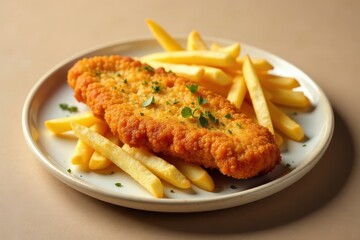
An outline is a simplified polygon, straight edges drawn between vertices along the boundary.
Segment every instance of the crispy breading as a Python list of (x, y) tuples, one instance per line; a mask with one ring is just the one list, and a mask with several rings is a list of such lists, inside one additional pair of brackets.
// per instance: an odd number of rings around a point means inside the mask
[[(147, 65), (128, 57), (114, 56), (104, 56), (79, 60), (68, 72), (68, 83), (74, 90), (74, 94), (77, 100), (88, 105), (96, 117), (105, 120), (114, 134), (118, 135), (121, 141), (135, 147), (146, 147), (154, 152), (182, 159), (209, 168), (217, 168), (225, 175), (241, 179), (249, 178), (272, 170), (280, 161), (280, 151), (271, 133), (240, 112), (237, 108), (222, 96), (216, 94), (201, 86), (190, 91), (190, 87), (193, 83), (189, 80), (166, 71), (162, 68), (154, 69)], [(190, 108), (193, 115), (186, 118), (180, 112), (186, 107)], [(199, 120), (200, 115), (208, 124), (201, 124)]]

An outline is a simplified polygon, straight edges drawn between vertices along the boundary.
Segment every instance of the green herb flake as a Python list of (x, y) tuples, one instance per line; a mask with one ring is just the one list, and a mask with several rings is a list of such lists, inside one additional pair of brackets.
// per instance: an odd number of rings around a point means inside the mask
[(207, 120), (203, 114), (200, 115), (198, 121), (199, 119), (199, 123), (202, 127), (206, 128), (209, 124), (208, 120)]
[(149, 72), (153, 73), (154, 72), (154, 68), (148, 65), (145, 65), (144, 68), (146, 70)]
[(308, 145), (304, 144), (303, 143), (302, 147), (306, 147)]
[(175, 105), (181, 102), (175, 99), (173, 103)]
[(69, 111), (71, 113), (78, 112), (78, 108), (75, 106), (69, 106), (68, 104), (62, 103), (58, 105), (61, 107), (60, 108), (65, 111)]
[(161, 90), (161, 86), (157, 85), (154, 85), (153, 87), (152, 85), (153, 93), (159, 93)]
[(67, 172), (70, 173), (73, 171), (69, 168), (68, 170), (67, 168)]
[(181, 111), (181, 113), (182, 117), (187, 118), (188, 118), (193, 115), (192, 111), (190, 107), (184, 107)]
[(219, 122), (220, 121), (216, 118), (214, 116), (210, 111), (207, 111), (206, 113), (208, 117), (213, 123), (218, 124)]
[(146, 107), (150, 105), (155, 103), (155, 99), (154, 96), (153, 96), (149, 98), (142, 103), (142, 107)]
[(230, 133), (228, 134), (232, 134), (232, 131), (230, 129), (226, 130)]
[(241, 129), (242, 129), (242, 125), (240, 123), (236, 123), (237, 126)]
[(139, 115), (144, 116), (144, 113), (142, 112), (139, 113), (141, 114)]
[(127, 84), (128, 80), (127, 82), (127, 78), (124, 78), (123, 81), (124, 84)]
[(224, 117), (228, 119), (231, 119), (232, 115), (231, 117), (231, 114), (227, 113)]
[(116, 185), (114, 186), (118, 187), (122, 187), (123, 185), (119, 182), (118, 182), (114, 184)]
[(119, 72), (117, 72), (116, 75), (117, 77), (121, 77), (121, 73)]
[(198, 96), (198, 104), (200, 105), (205, 104), (209, 101), (205, 99), (200, 96)]
[(198, 85), (194, 84), (190, 84), (192, 85), (186, 85), (186, 88), (190, 90), (192, 93), (196, 93), (198, 89)]

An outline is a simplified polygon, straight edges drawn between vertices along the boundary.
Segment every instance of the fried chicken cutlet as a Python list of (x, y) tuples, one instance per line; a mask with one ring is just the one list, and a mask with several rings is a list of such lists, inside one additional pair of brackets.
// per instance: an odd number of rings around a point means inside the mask
[(276, 144), (273, 136), (268, 129), (259, 125), (242, 113), (224, 97), (214, 93), (209, 90), (171, 72), (167, 72), (162, 68), (155, 69), (129, 57), (115, 56), (102, 56), (83, 59), (77, 62), (68, 72), (68, 83), (74, 90), (74, 95), (77, 100), (88, 105), (96, 117), (105, 120), (114, 134), (118, 135), (121, 141), (133, 147), (145, 147), (154, 152), (188, 161), (208, 168), (217, 169), (223, 174), (238, 179), (245, 179), (271, 171), (280, 161), (280, 150)]

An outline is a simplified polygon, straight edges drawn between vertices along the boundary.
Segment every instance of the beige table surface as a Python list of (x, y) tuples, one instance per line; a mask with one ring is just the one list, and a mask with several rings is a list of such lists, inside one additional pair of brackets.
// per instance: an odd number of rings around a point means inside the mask
[[(67, 0), (63, 1), (15, 0), (2, 2), (0, 9), (0, 80), (1, 84), (0, 153), (0, 239), (360, 239), (360, 167), (359, 163), (360, 125), (359, 80), (360, 60), (360, 1), (317, 1), (198, 1), (194, 0), (170, 1), (109, 1), (85, 1)], [(24, 141), (21, 126), (21, 112), (27, 94), (40, 77), (53, 66), (68, 57), (86, 49), (109, 42), (125, 40), (136, 37), (151, 36), (144, 22), (144, 18), (153, 18), (175, 35), (185, 35), (195, 28), (205, 35), (241, 41), (265, 49), (286, 59), (306, 72), (317, 82), (327, 95), (333, 105), (336, 123), (333, 139), (328, 150), (315, 168), (299, 181), (287, 189), (265, 199), (249, 204), (229, 209), (204, 213), (172, 214), (148, 212), (129, 209), (105, 203), (81, 194), (54, 178), (33, 155)]]

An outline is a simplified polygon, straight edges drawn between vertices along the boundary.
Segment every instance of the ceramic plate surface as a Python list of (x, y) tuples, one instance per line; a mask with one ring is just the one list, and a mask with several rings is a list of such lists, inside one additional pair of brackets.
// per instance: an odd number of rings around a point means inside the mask
[[(44, 121), (51, 119), (70, 115), (59, 108), (59, 103), (65, 103), (77, 106), (80, 111), (86, 111), (87, 107), (74, 99), (72, 90), (68, 86), (66, 82), (67, 71), (78, 59), (89, 56), (117, 54), (125, 56), (137, 57), (158, 51), (162, 51), (155, 40), (149, 39), (142, 39), (112, 44), (83, 53), (71, 58), (56, 66), (42, 77), (30, 92), (24, 105), (22, 122), (24, 135), (28, 144), (35, 155), (53, 175), (71, 187), (83, 193), (101, 200), (126, 207), (151, 211), (172, 212), (191, 212), (221, 209), (236, 206), (258, 200), (275, 193), (287, 187), (305, 175), (318, 161), (325, 151), (331, 139), (334, 123), (332, 110), (328, 100), (320, 88), (302, 71), (286, 61), (265, 51), (242, 43), (242, 55), (249, 54), (254, 58), (264, 58), (274, 65), (273, 73), (285, 76), (295, 77), (301, 84), (300, 90), (304, 91), (314, 107), (312, 111), (306, 112), (299, 112), (289, 111), (290, 116), (301, 124), (307, 137), (307, 141), (299, 143), (288, 140), (282, 150), (282, 162), (269, 174), (248, 180), (237, 180), (225, 177), (215, 171), (209, 171), (214, 179), (216, 186), (215, 192), (207, 192), (193, 186), (190, 190), (181, 190), (165, 184), (165, 198), (156, 199), (123, 172), (117, 172), (113, 174), (99, 174), (91, 172), (86, 173), (78, 170), (70, 163), (70, 157), (77, 141), (71, 134), (60, 137), (53, 135), (44, 126)], [(209, 42), (215, 41), (225, 45), (234, 43), (230, 41), (208, 38)], [(122, 188), (114, 185), (118, 182), (122, 183)], [(179, 39), (183, 44), (186, 41)], [(68, 169), (73, 170), (69, 174)]]

